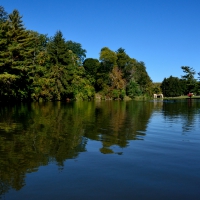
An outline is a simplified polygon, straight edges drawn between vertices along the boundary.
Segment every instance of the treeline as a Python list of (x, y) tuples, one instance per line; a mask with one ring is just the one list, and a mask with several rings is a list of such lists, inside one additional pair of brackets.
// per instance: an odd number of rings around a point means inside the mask
[(118, 99), (122, 99), (126, 96), (133, 97), (143, 95), (151, 96), (153, 92), (153, 83), (146, 70), (144, 62), (139, 62), (135, 59), (129, 57), (123, 48), (120, 48), (116, 51), (112, 51), (107, 47), (101, 48), (99, 59), (90, 58), (86, 58), (86, 50), (82, 48), (81, 44), (70, 40), (66, 41), (61, 31), (57, 31), (53, 37), (49, 37), (32, 30), (28, 30), (24, 27), (22, 19), (18, 10), (13, 10), (12, 14), (7, 14), (3, 7), (0, 5), (0, 101), (22, 101), (33, 100), (37, 101), (42, 100), (47, 101), (79, 99), (85, 100), (97, 97), (101, 98)]
[(168, 78), (164, 78), (164, 80), (162, 82), (160, 87), (161, 87), (163, 94), (166, 97), (174, 97), (184, 95), (188, 95), (186, 94), (192, 93), (196, 95), (200, 95), (200, 72), (197, 74), (199, 75), (198, 79), (195, 79), (195, 77), (196, 71), (191, 67), (187, 66), (183, 66), (181, 67), (185, 75), (184, 74), (180, 80), (178, 77), (175, 77), (171, 76)]

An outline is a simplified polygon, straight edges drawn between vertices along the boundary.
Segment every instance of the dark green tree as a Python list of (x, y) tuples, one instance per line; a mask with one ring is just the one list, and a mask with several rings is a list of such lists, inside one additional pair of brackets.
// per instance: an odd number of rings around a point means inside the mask
[(65, 41), (65, 40), (61, 31), (57, 31), (55, 35), (50, 40), (48, 44), (47, 51), (50, 57), (51, 63), (54, 65), (59, 65), (57, 64), (64, 65), (68, 65), (70, 62), (71, 61), (69, 57), (70, 56), (69, 50), (68, 52), (67, 47)]
[(127, 64), (130, 59), (130, 57), (126, 54), (125, 49), (121, 48), (120, 48), (116, 51), (117, 59), (117, 64), (119, 68), (119, 69), (124, 70)]
[(187, 81), (184, 79), (179, 79), (181, 88), (181, 95), (187, 95), (188, 93)]
[[(34, 39), (29, 31), (25, 30), (23, 25), (22, 18), (17, 10), (15, 10), (8, 16), (8, 20), (2, 23), (1, 27), (0, 36), (1, 39), (0, 44), (0, 73), (5, 81), (7, 76), (10, 80), (13, 78), (15, 79), (13, 81), (6, 81), (8, 84), (14, 81), (15, 88), (11, 88), (11, 85), (7, 85), (11, 92), (7, 92), (7, 99), (15, 97), (15, 99), (22, 100), (30, 98), (31, 94), (31, 87), (32, 79), (29, 75), (33, 64), (34, 56), (34, 50), (33, 45)], [(6, 73), (6, 76), (3, 75)]]
[(3, 6), (0, 6), (0, 23), (4, 22), (8, 19), (8, 15)]
[(84, 49), (83, 49), (81, 44), (76, 42), (74, 42), (70, 40), (66, 42), (67, 48), (67, 50), (71, 50), (79, 59), (80, 62), (83, 62), (86, 56), (87, 51)]
[(51, 80), (49, 70), (50, 72), (50, 60), (49, 56), (47, 52), (47, 46), (49, 39), (47, 35), (36, 33), (38, 32), (30, 31), (30, 33), (33, 37), (34, 38), (32, 46), (33, 50), (34, 48), (33, 57), (33, 64), (29, 73), (29, 76), (31, 76), (33, 80), (31, 98), (34, 100), (38, 101), (41, 99), (45, 100), (49, 100), (52, 99), (52, 95), (50, 91), (52, 90), (52, 85), (53, 80)]
[(196, 74), (195, 70), (191, 67), (187, 66), (183, 66), (181, 67), (183, 71), (183, 72), (186, 74), (182, 76), (182, 79), (186, 81), (187, 87), (187, 94), (190, 92), (194, 92), (195, 87), (196, 83), (196, 81), (194, 77), (195, 73)]
[(140, 89), (140, 90), (142, 93), (143, 94), (148, 94), (150, 97), (152, 94), (152, 81), (148, 74), (146, 70), (146, 67), (144, 62), (137, 62), (134, 67), (133, 80), (139, 85)]
[(57, 31), (55, 35), (50, 40), (47, 46), (47, 52), (50, 60), (49, 67), (49, 77), (51, 80), (51, 86), (52, 86), (49, 92), (52, 94), (54, 100), (60, 100), (64, 98), (65, 98), (72, 93), (70, 84), (68, 83), (73, 80), (72, 79), (72, 74), (69, 73), (73, 70), (73, 60), (76, 65), (75, 61), (76, 57), (71, 51), (67, 50), (67, 47), (61, 31)]
[(181, 83), (179, 78), (171, 76), (169, 78), (165, 78), (161, 84), (161, 86), (162, 92), (165, 97), (176, 97), (181, 95), (182, 93)]
[(111, 80), (109, 75), (112, 71), (114, 66), (116, 66), (117, 65), (116, 60), (117, 62), (117, 57), (115, 52), (111, 50), (107, 47), (105, 47), (101, 49), (100, 56), (99, 61), (100, 59), (100, 66), (97, 73), (97, 77), (96, 86), (97, 92), (100, 91), (102, 91), (103, 95), (104, 95), (108, 94), (110, 90), (109, 88), (111, 85)]
[(100, 66), (99, 60), (98, 59), (88, 58), (86, 59), (85, 59), (83, 63), (83, 67), (85, 68), (86, 74), (92, 75), (95, 76)]
[(142, 94), (142, 93), (139, 86), (136, 82), (132, 80), (132, 81), (129, 82), (126, 89), (126, 92), (129, 97), (133, 99), (134, 97), (139, 96)]
[(85, 59), (83, 63), (83, 68), (84, 66), (86, 76), (90, 81), (93, 86), (97, 85), (96, 84), (97, 77), (97, 73), (99, 69), (100, 65), (100, 63), (98, 59), (88, 58), (86, 59)]
[(125, 49), (121, 48), (119, 48), (116, 52), (117, 58), (117, 62), (118, 68), (122, 71), (123, 75), (123, 78), (127, 79), (126, 80), (126, 82), (129, 82), (131, 79), (133, 74), (134, 68), (135, 60), (132, 59), (126, 54)]
[(94, 87), (92, 87), (90, 81), (86, 78), (84, 79), (85, 72), (83, 67), (81, 66), (79, 61), (80, 59), (73, 51), (68, 49), (68, 46), (64, 39), (61, 31), (58, 31), (50, 40), (47, 46), (47, 52), (50, 60), (49, 69), (49, 73), (50, 83), (51, 87), (49, 87), (51, 91), (48, 93), (52, 93), (53, 100), (80, 99), (86, 99), (94, 97)]

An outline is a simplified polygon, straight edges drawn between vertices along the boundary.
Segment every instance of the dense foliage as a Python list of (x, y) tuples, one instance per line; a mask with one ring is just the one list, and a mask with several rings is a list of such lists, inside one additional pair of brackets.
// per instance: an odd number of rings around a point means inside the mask
[(7, 101), (16, 100), (21, 101), (33, 100), (38, 101), (43, 100), (47, 101), (51, 100), (88, 99), (93, 99), (97, 93), (101, 98), (118, 99), (122, 99), (128, 94), (132, 99), (137, 95), (151, 95), (151, 88), (152, 82), (147, 72), (143, 62), (139, 62), (127, 55), (124, 49), (120, 48), (115, 52), (111, 50), (107, 47), (103, 47), (100, 52), (100, 59), (86, 58), (86, 50), (82, 48), (81, 44), (70, 40), (66, 41), (61, 31), (57, 31), (53, 37), (49, 37), (31, 30), (27, 30), (23, 24), (22, 18), (18, 10), (14, 10), (11, 14), (7, 14), (2, 5), (0, 8), (0, 97), (1, 101)]
[[(172, 97), (184, 95), (189, 95), (187, 94), (192, 93), (198, 95), (200, 94), (200, 76), (198, 81), (194, 77), (194, 76), (196, 73), (194, 69), (188, 66), (181, 66), (182, 69), (185, 74), (185, 76), (184, 74), (180, 80), (179, 78), (170, 76), (169, 78), (165, 78), (161, 84), (161, 88), (164, 96), (168, 97)], [(197, 74), (200, 75), (200, 73)]]
[(161, 86), (163, 93), (164, 96), (171, 97), (180, 96), (182, 94), (182, 90), (180, 80), (176, 77), (174, 77), (170, 76), (169, 78), (165, 78), (162, 83)]
[(87, 51), (83, 49), (81, 44), (70, 40), (66, 41), (61, 31), (57, 31), (53, 37), (48, 36), (25, 28), (23, 24), (22, 18), (18, 10), (14, 10), (9, 15), (0, 5), (0, 101), (29, 101), (36, 101), (77, 100), (89, 100), (94, 98), (109, 99), (123, 99), (127, 96), (134, 98), (137, 96), (147, 96), (152, 97), (154, 93), (164, 93), (164, 96), (177, 96), (185, 94), (189, 92), (200, 93), (200, 81), (194, 80), (195, 71), (191, 68), (186, 66), (182, 67), (185, 74), (181, 79), (176, 78), (171, 76), (163, 80), (162, 84), (157, 84), (153, 83), (146, 70), (144, 62), (140, 62), (135, 59), (130, 57), (123, 48), (119, 48), (117, 51), (113, 51), (107, 47), (103, 47), (100, 51), (100, 55), (99, 59), (90, 58), (86, 58)]

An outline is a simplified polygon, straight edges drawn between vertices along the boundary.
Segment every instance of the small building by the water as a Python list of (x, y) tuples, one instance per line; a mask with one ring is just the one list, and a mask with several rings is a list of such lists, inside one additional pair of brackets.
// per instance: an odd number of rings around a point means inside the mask
[(163, 94), (154, 94), (154, 98), (163, 98)]

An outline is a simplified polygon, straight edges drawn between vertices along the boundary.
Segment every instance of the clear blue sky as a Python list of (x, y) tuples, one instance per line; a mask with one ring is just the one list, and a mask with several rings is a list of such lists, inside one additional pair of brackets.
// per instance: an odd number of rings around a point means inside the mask
[(23, 17), (24, 26), (28, 29), (52, 36), (59, 30), (61, 30), (66, 40), (70, 40), (80, 43), (83, 48), (87, 50), (87, 58), (99, 58), (99, 53), (102, 47), (108, 47), (114, 51), (121, 47), (125, 49), (127, 54), (132, 58), (144, 62), (149, 75), (154, 82), (162, 82), (165, 77), (168, 78), (170, 75), (181, 78), (184, 74), (180, 66), (191, 66), (196, 72), (200, 72), (200, 0), (0, 0), (0, 5), (2, 5), (8, 13), (12, 13), (13, 9), (17, 9)]

